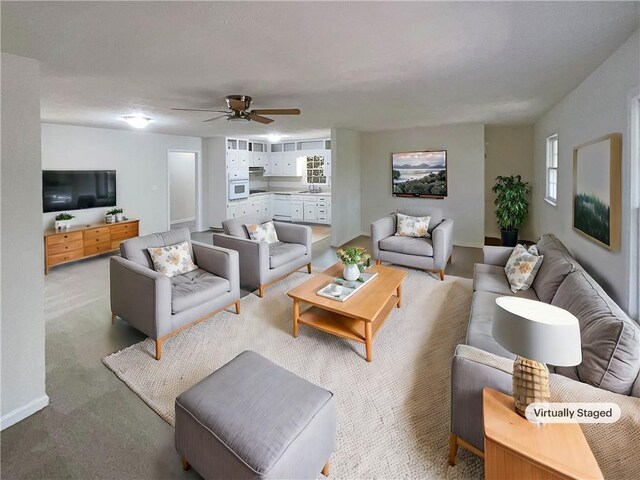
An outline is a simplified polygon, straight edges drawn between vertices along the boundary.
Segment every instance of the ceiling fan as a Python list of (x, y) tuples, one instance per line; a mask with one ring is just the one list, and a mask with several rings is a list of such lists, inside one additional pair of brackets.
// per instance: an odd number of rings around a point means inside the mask
[(227, 107), (229, 111), (205, 109), (173, 108), (172, 110), (179, 111), (215, 112), (224, 114), (203, 121), (208, 122), (225, 117), (229, 121), (240, 121), (244, 122), (255, 121), (264, 124), (270, 124), (275, 120), (262, 116), (263, 114), (270, 115), (300, 115), (300, 109), (267, 109), (249, 110), (252, 101), (252, 97), (244, 95), (230, 95), (225, 97)]

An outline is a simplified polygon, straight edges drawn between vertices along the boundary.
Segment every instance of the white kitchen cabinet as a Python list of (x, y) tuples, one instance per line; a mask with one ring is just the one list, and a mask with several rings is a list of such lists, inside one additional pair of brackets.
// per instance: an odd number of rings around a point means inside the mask
[(236, 218), (244, 216), (250, 214), (249, 205), (249, 201), (245, 200), (240, 200), (227, 203), (227, 218)]
[(304, 221), (307, 222), (315, 223), (317, 220), (317, 207), (315, 203), (316, 202), (304, 202)]
[(287, 152), (283, 161), (282, 174), (284, 176), (292, 176), (299, 177), (303, 176), (304, 171), (304, 167), (305, 157), (297, 157), (297, 154), (294, 152)]
[(331, 150), (325, 150), (323, 151), (324, 161), (324, 174), (327, 178), (331, 177), (332, 166), (331, 163)]
[(292, 199), (291, 206), (291, 218), (292, 222), (304, 222), (304, 202)]
[(249, 167), (261, 167), (266, 168), (267, 157), (268, 153), (266, 144), (258, 142), (250, 142), (249, 163)]

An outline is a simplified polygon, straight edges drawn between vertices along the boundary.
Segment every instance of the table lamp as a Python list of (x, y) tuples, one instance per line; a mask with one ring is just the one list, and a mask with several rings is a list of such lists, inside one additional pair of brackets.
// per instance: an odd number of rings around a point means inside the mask
[(541, 302), (522, 298), (505, 296), (496, 299), (496, 311), (492, 327), (493, 338), (505, 349), (516, 355), (513, 371), (513, 394), (516, 412), (525, 417), (525, 410), (529, 404), (539, 402), (550, 402), (549, 373), (546, 363), (558, 366), (572, 366), (580, 364), (582, 360), (579, 322), (575, 316), (563, 309)]

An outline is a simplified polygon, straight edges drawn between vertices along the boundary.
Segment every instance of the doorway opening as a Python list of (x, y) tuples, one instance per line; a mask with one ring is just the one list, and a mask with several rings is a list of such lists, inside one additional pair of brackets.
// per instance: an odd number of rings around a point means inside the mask
[(169, 228), (173, 230), (187, 227), (191, 233), (198, 231), (198, 190), (198, 152), (184, 151), (168, 151), (168, 187), (169, 209)]

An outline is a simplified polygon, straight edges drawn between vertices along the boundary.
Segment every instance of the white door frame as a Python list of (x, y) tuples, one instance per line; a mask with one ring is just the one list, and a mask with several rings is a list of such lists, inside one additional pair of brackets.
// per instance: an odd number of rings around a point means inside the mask
[(628, 92), (629, 132), (629, 159), (628, 166), (624, 168), (623, 175), (624, 179), (623, 192), (630, 192), (623, 199), (623, 209), (626, 203), (629, 219), (628, 237), (629, 290), (629, 315), (633, 318), (640, 320), (640, 192), (640, 86)]
[(203, 198), (202, 175), (202, 168), (201, 151), (192, 149), (167, 149), (167, 156), (166, 166), (167, 176), (167, 216), (166, 218), (167, 230), (170, 230), (171, 226), (171, 214), (170, 209), (171, 205), (170, 188), (171, 190), (170, 176), (169, 153), (193, 153), (195, 157), (195, 213), (196, 231), (204, 231), (202, 218), (203, 216)]

